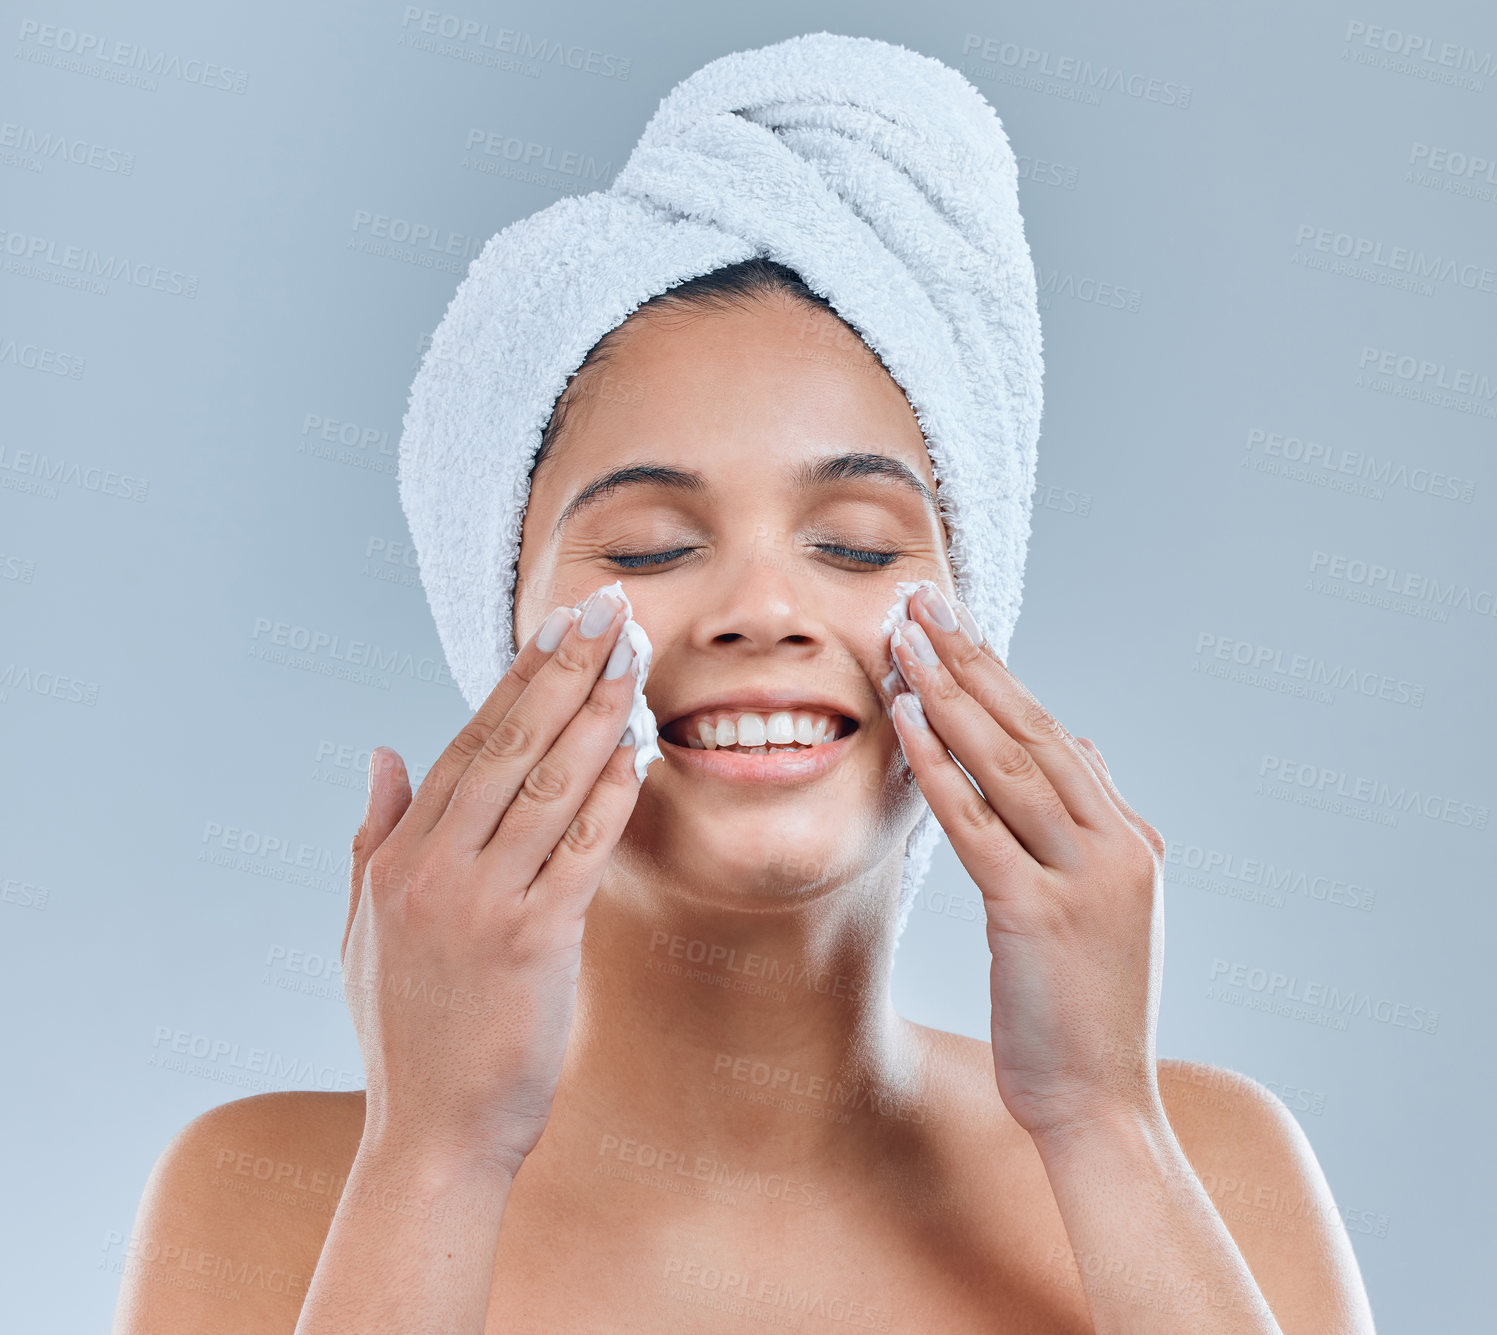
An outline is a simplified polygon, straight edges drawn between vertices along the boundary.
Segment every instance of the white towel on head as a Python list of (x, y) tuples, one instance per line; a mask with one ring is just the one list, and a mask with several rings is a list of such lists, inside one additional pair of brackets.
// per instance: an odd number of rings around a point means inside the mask
[[(453, 675), (474, 710), (511, 663), (515, 572), (532, 462), (557, 398), (594, 344), (647, 300), (676, 284), (759, 254), (791, 267), (856, 330), (904, 390), (925, 436), (947, 525), (955, 586), (1000, 656), (1006, 656), (1021, 600), (1042, 401), (1041, 338), (1034, 271), (1018, 208), (1016, 161), (995, 111), (959, 72), (931, 57), (875, 39), (818, 32), (714, 59), (677, 85), (662, 101), (609, 189), (562, 199), (496, 233), (471, 265), (436, 332), (411, 389), (399, 454), (399, 488), (429, 601)], [(901, 932), (940, 831), (927, 808), (907, 844), (899, 918)]]

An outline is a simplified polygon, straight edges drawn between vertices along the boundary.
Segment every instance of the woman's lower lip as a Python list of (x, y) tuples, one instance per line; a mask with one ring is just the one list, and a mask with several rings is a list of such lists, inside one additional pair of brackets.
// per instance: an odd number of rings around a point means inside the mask
[(857, 729), (843, 737), (794, 751), (762, 754), (753, 754), (720, 749), (700, 749), (681, 746), (670, 742), (663, 736), (659, 739), (662, 749), (669, 758), (702, 774), (750, 782), (794, 782), (819, 777), (840, 761), (861, 729)]

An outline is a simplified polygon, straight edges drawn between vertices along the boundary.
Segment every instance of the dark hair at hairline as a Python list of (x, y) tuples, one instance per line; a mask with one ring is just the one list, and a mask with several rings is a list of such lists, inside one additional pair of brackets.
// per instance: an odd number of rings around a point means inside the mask
[[(794, 269), (763, 256), (756, 256), (681, 282), (641, 304), (629, 318), (638, 312), (729, 308), (748, 309), (752, 303), (777, 293), (825, 310), (841, 320), (831, 303), (811, 289)], [(562, 434), (574, 396), (574, 389), (589, 371), (608, 362), (627, 320), (598, 339), (568, 383), (554, 406), (529, 473), (532, 479)]]

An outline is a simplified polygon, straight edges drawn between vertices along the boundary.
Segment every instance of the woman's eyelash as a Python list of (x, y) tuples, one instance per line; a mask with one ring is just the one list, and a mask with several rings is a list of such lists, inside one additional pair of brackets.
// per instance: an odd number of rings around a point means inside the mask
[(666, 564), (696, 549), (682, 548), (662, 552), (634, 554), (605, 554), (606, 559), (625, 568), (635, 569), (657, 565)]
[(897, 551), (876, 551), (850, 548), (834, 544), (817, 544), (818, 550), (828, 551), (839, 556), (877, 567), (887, 566), (902, 554)]
[[(696, 550), (695, 548), (680, 548), (660, 552), (631, 554), (621, 553), (605, 553), (605, 559), (627, 569), (638, 569), (667, 564)], [(889, 565), (900, 557), (900, 551), (881, 551), (852, 548), (832, 543), (814, 544), (817, 550), (828, 552), (839, 557), (877, 568)]]

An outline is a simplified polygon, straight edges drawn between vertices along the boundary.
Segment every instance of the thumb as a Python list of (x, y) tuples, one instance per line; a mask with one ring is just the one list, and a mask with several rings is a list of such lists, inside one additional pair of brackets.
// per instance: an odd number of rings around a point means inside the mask
[(372, 854), (391, 833), (411, 803), (411, 793), (407, 771), (402, 758), (393, 749), (379, 746), (371, 754), (368, 795), (363, 821), (353, 839), (350, 862), (351, 883), (348, 913), (340, 956), (346, 953), (348, 940), (360, 899), (365, 869)]

